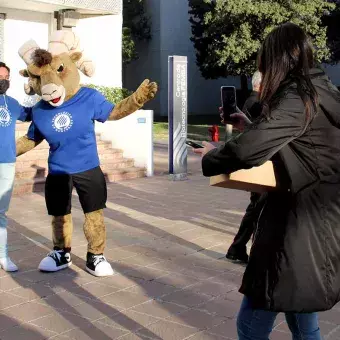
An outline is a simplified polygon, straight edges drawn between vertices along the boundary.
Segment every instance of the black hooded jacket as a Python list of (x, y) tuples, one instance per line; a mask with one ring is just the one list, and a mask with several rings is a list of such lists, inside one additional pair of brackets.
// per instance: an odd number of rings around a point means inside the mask
[(260, 165), (272, 158), (275, 167), (285, 174), (290, 190), (267, 193), (260, 198), (266, 200), (259, 218), (248, 265), (245, 272), (240, 292), (249, 297), (255, 308), (264, 309), (280, 312), (313, 312), (331, 309), (340, 299), (340, 93), (320, 69), (311, 70), (312, 81), (319, 95), (318, 111), (312, 120), (307, 124), (303, 103), (296, 90), (296, 86), (293, 82), (268, 121), (260, 118), (246, 131), (222, 146), (207, 153), (202, 161), (203, 175), (210, 176), (231, 172)]

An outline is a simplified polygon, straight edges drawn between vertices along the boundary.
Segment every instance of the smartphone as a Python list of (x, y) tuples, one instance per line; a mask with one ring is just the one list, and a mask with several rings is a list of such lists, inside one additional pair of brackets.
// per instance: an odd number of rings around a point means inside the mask
[(231, 121), (230, 116), (232, 114), (236, 112), (237, 112), (236, 89), (234, 86), (222, 86), (221, 89), (221, 100), (224, 116), (224, 121), (226, 122)]
[(186, 144), (196, 149), (203, 148), (204, 148), (203, 146), (199, 144), (189, 140), (188, 141), (187, 139)]

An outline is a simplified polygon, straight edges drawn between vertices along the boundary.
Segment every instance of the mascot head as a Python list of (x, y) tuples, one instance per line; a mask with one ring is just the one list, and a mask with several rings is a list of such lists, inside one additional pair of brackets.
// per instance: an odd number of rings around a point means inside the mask
[(23, 76), (29, 78), (28, 82), (25, 86), (25, 90), (26, 94), (31, 95), (38, 94), (45, 101), (57, 108), (77, 93), (80, 87), (80, 77), (78, 69), (87, 76), (91, 77), (94, 72), (94, 66), (92, 62), (84, 59), (79, 44), (79, 40), (72, 31), (54, 31), (50, 37), (48, 50), (40, 49), (34, 40), (27, 41), (19, 50), (19, 54), (26, 63), (27, 68), (19, 72)]

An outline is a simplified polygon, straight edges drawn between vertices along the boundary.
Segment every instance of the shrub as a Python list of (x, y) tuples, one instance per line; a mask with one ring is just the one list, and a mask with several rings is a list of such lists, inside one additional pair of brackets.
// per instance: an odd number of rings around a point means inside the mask
[(99, 86), (91, 84), (85, 84), (81, 86), (92, 88), (97, 90), (103, 94), (105, 96), (107, 100), (115, 104), (119, 102), (132, 94), (132, 91), (130, 91), (124, 88), (112, 87), (103, 86)]

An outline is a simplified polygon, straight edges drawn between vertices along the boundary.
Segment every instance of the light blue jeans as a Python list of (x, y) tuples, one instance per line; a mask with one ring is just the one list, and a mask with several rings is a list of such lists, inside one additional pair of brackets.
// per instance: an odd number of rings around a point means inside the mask
[[(244, 297), (238, 317), (237, 322), (238, 340), (268, 340), (271, 332), (272, 332), (274, 323), (278, 313), (262, 310), (253, 309), (248, 298)], [(285, 315), (288, 326), (292, 334), (292, 340), (322, 340), (318, 323), (318, 318), (317, 313), (302, 314), (294, 313), (286, 313)]]
[(4, 258), (7, 257), (7, 220), (6, 213), (8, 210), (12, 194), (15, 175), (15, 163), (0, 163), (0, 258)]

